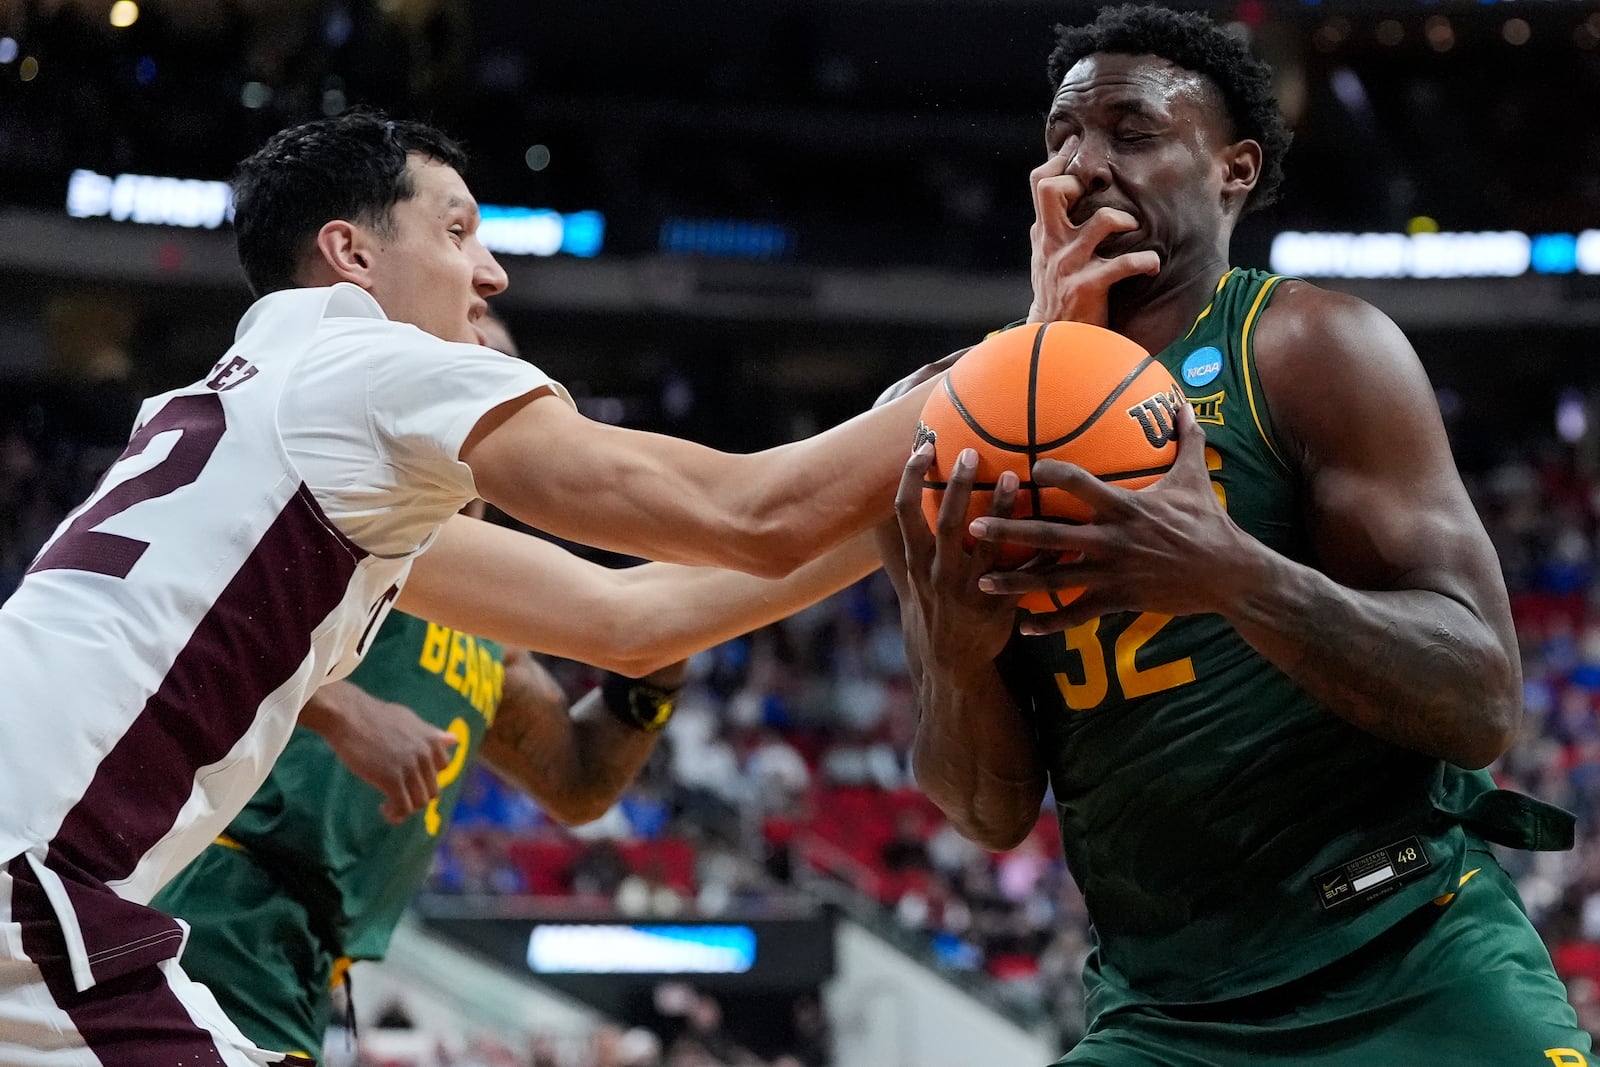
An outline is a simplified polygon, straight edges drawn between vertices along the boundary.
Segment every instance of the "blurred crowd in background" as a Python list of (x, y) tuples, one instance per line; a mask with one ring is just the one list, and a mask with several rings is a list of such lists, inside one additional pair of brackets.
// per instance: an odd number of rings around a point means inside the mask
[[(484, 202), (607, 212), (607, 249), (627, 254), (675, 250), (683, 220), (740, 219), (770, 227), (760, 258), (990, 270), (1026, 262), (1026, 173), (1036, 162), (1050, 87), (1044, 73), (1055, 23), (1092, 17), (1099, 5), (1085, 0), (1010, 0), (1006, 3), (805, 2), (733, 5), (687, 0), (671, 5), (558, 2), (524, 5), (475, 0), (68, 0), (0, 0), (0, 104), (0, 182), (9, 200), (57, 209), (73, 169), (221, 180), (274, 129), (360, 102), (434, 120), (465, 140), (474, 154), (473, 187)], [(1207, 9), (1248, 36), (1277, 69), (1276, 95), (1298, 131), (1283, 204), (1245, 226), (1242, 242), (1279, 229), (1400, 229), (1425, 214), (1447, 229), (1566, 229), (1600, 214), (1600, 128), (1549, 102), (1593, 99), (1600, 88), (1600, 17), (1588, 3), (1423, 3), (1416, 0), (1173, 0), (1173, 6)]]

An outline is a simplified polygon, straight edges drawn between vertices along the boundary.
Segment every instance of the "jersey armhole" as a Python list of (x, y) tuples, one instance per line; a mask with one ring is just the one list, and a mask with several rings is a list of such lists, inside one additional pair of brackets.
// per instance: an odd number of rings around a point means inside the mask
[(1269, 303), (1278, 285), (1286, 278), (1280, 275), (1272, 275), (1267, 278), (1253, 300), (1240, 331), (1239, 351), (1246, 396), (1254, 424), (1268, 451), (1286, 474), (1294, 475), (1294, 470), (1286, 458), (1287, 453), (1276, 434), (1254, 356), (1253, 340), (1260, 313)]

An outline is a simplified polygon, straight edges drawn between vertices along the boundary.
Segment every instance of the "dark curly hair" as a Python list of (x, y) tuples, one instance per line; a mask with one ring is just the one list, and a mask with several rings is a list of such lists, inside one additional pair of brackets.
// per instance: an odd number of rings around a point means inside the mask
[(1057, 26), (1057, 45), (1050, 57), (1048, 71), (1053, 86), (1059, 86), (1069, 69), (1085, 56), (1097, 53), (1158, 56), (1184, 69), (1205, 76), (1219, 89), (1236, 134), (1260, 143), (1263, 154), (1262, 172), (1245, 205), (1246, 212), (1264, 207), (1274, 201), (1283, 178), (1282, 159), (1293, 137), (1271, 91), (1271, 68), (1251, 54), (1247, 46), (1203, 14), (1135, 4), (1104, 8), (1093, 22), (1082, 26)]
[(362, 108), (279, 131), (240, 165), (232, 181), (235, 199), (234, 223), (239, 259), (255, 296), (295, 286), (297, 268), (310, 243), (327, 222), (342, 218), (386, 232), (393, 226), (392, 206), (415, 195), (414, 182), (406, 166), (412, 152), (463, 171), (468, 160), (463, 149), (440, 131), (420, 122), (391, 120), (379, 111)]

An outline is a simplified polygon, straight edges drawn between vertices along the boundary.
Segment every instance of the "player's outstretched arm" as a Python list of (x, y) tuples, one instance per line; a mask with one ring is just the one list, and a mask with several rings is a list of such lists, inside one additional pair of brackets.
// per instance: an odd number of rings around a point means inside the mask
[(1083, 559), (1034, 574), (994, 574), (985, 585), (1008, 595), (1044, 585), (1085, 586), (1087, 592), (1065, 610), (1032, 624), (1056, 630), (1117, 610), (1221, 614), (1261, 653), (1342, 718), (1385, 740), (1468, 767), (1483, 767), (1507, 749), (1521, 718), (1521, 677), (1509, 602), (1497, 558), (1456, 470), (1431, 386), (1410, 344), (1388, 318), (1360, 300), (1297, 282), (1285, 282), (1255, 333), (1257, 365), (1286, 465), (1302, 479), (1314, 567), (1295, 562), (1245, 534), (1227, 517), (1206, 479), (1201, 430), (1187, 407), (1181, 415), (1179, 461), (1163, 480), (1137, 493), (1100, 485), (1067, 464), (1038, 464), (1035, 479), (1074, 492), (1093, 506), (1094, 522), (1073, 528), (1020, 521), (986, 521), (984, 537), (1082, 554)]
[(870, 534), (862, 534), (782, 578), (765, 578), (717, 568), (654, 563), (623, 569), (600, 567), (542, 539), (457, 515), (447, 522), (433, 545), (417, 561), (397, 605), (404, 611), (513, 646), (573, 659), (636, 677), (785, 617), (841, 589), (875, 570), (879, 562)]
[[(1012, 634), (1015, 601), (984, 595), (975, 584), (993, 563), (993, 552), (982, 544), (970, 555), (964, 547), (962, 533), (975, 467), (957, 465), (945, 494), (937, 533), (928, 530), (920, 505), (923, 477), (933, 457), (927, 446), (908, 462), (896, 499), (897, 521), (881, 525), (877, 537), (881, 558), (899, 596), (909, 669), (917, 691), (919, 719), (911, 755), (917, 783), (964, 836), (992, 850), (1010, 849), (1023, 840), (1036, 824), (1045, 788), (1045, 777), (1032, 729), (1001, 678), (995, 660)], [(1004, 476), (996, 494), (996, 513), (1008, 514), (1016, 489), (1014, 476)]]
[(808, 439), (749, 455), (728, 454), (676, 438), (614, 427), (588, 419), (545, 392), (505, 404), (485, 414), (464, 443), (460, 456), (471, 467), (480, 495), (530, 525), (568, 539), (650, 559), (726, 567), (768, 577), (781, 576), (888, 517), (901, 459), (911, 440), (930, 382), (893, 402)]
[[(602, 688), (592, 690), (571, 707), (556, 681), (528, 653), (514, 652), (507, 655), (503, 698), (480, 751), (485, 762), (503, 777), (528, 793), (554, 818), (566, 825), (578, 825), (598, 819), (617, 801), (653, 751), (660, 729), (646, 729), (627, 720), (628, 709), (609, 709)], [(683, 682), (685, 663), (679, 660), (642, 680), (665, 691), (675, 691)]]
[(350, 681), (335, 681), (319, 688), (302, 710), (298, 723), (319, 734), (351, 772), (383, 793), (382, 814), (395, 824), (426, 807), (439, 793), (438, 775), (448, 764), (458, 739), (447, 731), (437, 729), (404, 706), (375, 698)]

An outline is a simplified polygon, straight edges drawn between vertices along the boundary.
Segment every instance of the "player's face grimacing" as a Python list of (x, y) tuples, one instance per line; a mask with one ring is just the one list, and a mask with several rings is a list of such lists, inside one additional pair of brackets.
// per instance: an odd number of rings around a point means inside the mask
[(444, 340), (484, 344), (477, 322), (487, 310), (486, 300), (506, 289), (506, 273), (478, 238), (479, 213), (477, 204), (459, 173), (449, 166), (413, 155), (407, 165), (416, 189), (412, 197), (398, 201), (392, 208), (392, 232), (378, 243), (378, 254), (370, 265), (370, 291), (391, 319), (408, 322)]
[(1105, 257), (1146, 249), (1158, 251), (1164, 267), (1197, 226), (1214, 226), (1219, 214), (1225, 172), (1220, 153), (1229, 143), (1228, 131), (1220, 129), (1216, 91), (1203, 77), (1154, 56), (1095, 54), (1078, 61), (1065, 75), (1054, 98), (1046, 123), (1046, 148), (1051, 155), (1064, 153), (1069, 161), (1066, 173), (1078, 177), (1084, 194), (1069, 209), (1070, 222), (1080, 226), (1102, 207), (1127, 211), (1139, 223), (1136, 229), (1111, 235), (1096, 250)]

